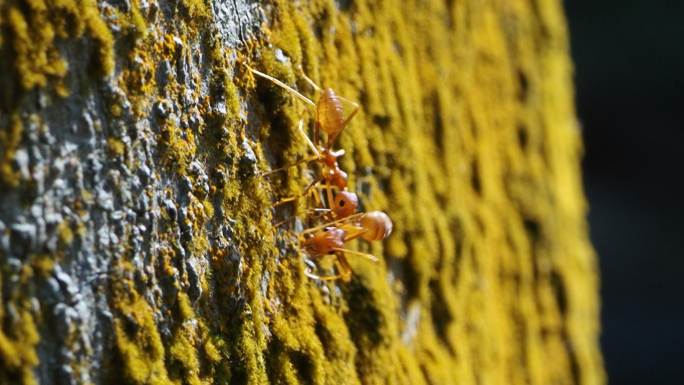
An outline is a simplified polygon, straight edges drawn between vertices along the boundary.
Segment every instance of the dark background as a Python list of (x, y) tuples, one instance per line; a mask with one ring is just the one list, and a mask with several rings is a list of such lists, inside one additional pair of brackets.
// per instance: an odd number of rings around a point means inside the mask
[(684, 384), (684, 225), (684, 189), (680, 180), (683, 175), (682, 149), (684, 145), (684, 127), (681, 110), (684, 104), (684, 1), (566, 0), (565, 5), (570, 28), (577, 92), (577, 104), (585, 142), (584, 174), (585, 188), (590, 205), (591, 238), (598, 253), (601, 272), (602, 322), (602, 346), (610, 384)]

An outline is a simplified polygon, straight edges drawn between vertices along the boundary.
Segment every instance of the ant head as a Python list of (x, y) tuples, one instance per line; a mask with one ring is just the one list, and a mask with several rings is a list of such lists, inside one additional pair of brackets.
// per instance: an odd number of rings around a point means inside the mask
[(356, 194), (348, 191), (341, 191), (335, 195), (334, 200), (333, 206), (333, 210), (338, 218), (345, 218), (355, 213), (358, 207), (358, 198)]

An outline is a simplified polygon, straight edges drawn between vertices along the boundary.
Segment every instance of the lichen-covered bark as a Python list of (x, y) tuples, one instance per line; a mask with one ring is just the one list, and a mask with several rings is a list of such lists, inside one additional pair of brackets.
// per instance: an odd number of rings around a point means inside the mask
[[(595, 257), (588, 241), (579, 167), (581, 141), (572, 101), (572, 70), (560, 0), (291, 1), (207, 0), (4, 0), (0, 5), (0, 228), (0, 384), (300, 384), (602, 384), (604, 379), (597, 343), (598, 309)], [(305, 218), (303, 207), (272, 210), (271, 201), (301, 192), (312, 178), (305, 165), (266, 177), (261, 174), (306, 156), (306, 146), (296, 130), (298, 120), (312, 121), (311, 113), (282, 89), (252, 75), (241, 63), (252, 65), (312, 95), (296, 70), (299, 65), (316, 81), (361, 104), (363, 110), (342, 133), (338, 145), (348, 151), (341, 163), (366, 210), (384, 210), (394, 219), (395, 233), (382, 244), (353, 246), (382, 257), (379, 264), (354, 259), (352, 282), (315, 282), (304, 275), (303, 256), (295, 243), (296, 228), (273, 226), (290, 215)]]

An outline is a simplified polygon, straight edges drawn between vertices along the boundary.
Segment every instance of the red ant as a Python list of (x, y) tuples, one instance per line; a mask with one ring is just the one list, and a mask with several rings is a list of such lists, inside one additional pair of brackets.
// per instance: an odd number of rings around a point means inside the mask
[[(325, 182), (320, 188), (326, 190), (327, 198), (330, 209), (317, 209), (317, 211), (330, 210), (333, 215), (331, 219), (343, 218), (355, 213), (358, 206), (358, 197), (353, 193), (346, 190), (348, 178), (347, 174), (339, 167), (337, 159), (345, 154), (345, 150), (332, 151), (333, 143), (348, 123), (356, 114), (360, 108), (359, 104), (337, 95), (331, 88), (322, 89), (299, 68), (302, 77), (318, 92), (322, 92), (317, 104), (308, 98), (276, 78), (256, 70), (245, 64), (251, 72), (274, 83), (292, 94), (315, 110), (314, 141), (312, 142), (302, 128), (303, 120), (299, 122), (298, 129), (315, 155), (314, 157), (305, 159), (297, 163), (313, 161), (319, 161), (324, 167), (323, 176), (309, 184), (301, 195), (281, 199), (273, 205), (275, 206), (294, 201), (307, 194), (314, 187), (320, 183)], [(354, 106), (352, 111), (345, 119), (342, 102), (346, 102)], [(323, 130), (327, 136), (327, 141), (324, 146), (319, 146), (319, 130)], [(295, 166), (291, 165), (273, 170), (266, 174), (274, 173)], [(332, 188), (336, 188), (340, 191), (333, 196)]]
[(304, 273), (311, 278), (321, 280), (330, 280), (341, 279), (345, 282), (349, 282), (352, 274), (351, 266), (346, 258), (346, 254), (361, 256), (375, 262), (379, 260), (371, 254), (364, 253), (343, 248), (345, 243), (359, 237), (368, 241), (383, 240), (391, 234), (393, 226), (392, 222), (388, 215), (380, 211), (374, 211), (367, 213), (361, 213), (306, 230), (299, 235), (300, 246), (312, 257), (316, 259), (332, 254), (336, 257), (336, 263), (338, 274), (326, 276), (315, 275), (309, 269)]

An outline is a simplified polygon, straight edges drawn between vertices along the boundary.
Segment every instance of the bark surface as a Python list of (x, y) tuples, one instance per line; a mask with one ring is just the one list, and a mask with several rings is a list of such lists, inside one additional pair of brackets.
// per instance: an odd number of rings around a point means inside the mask
[[(246, 0), (2, 0), (0, 10), (0, 384), (603, 384), (604, 376), (598, 345), (598, 284), (596, 258), (588, 240), (585, 203), (580, 176), (581, 136), (575, 114), (567, 32), (560, 0), (353, 0), (254, 1)], [(386, 242), (351, 246), (381, 257), (380, 264), (350, 257), (354, 274), (351, 282), (317, 282), (307, 277), (295, 234), (306, 220), (305, 200), (272, 211), (272, 201), (302, 192), (315, 175), (305, 163), (269, 177), (260, 174), (310, 155), (296, 127), (301, 118), (309, 128), (314, 118), (306, 106), (268, 81), (253, 76), (242, 63), (261, 70), (313, 97), (313, 91), (297, 72), (298, 65), (318, 83), (361, 105), (361, 111), (339, 137), (337, 147), (347, 150), (340, 163), (366, 210), (384, 210), (394, 219), (394, 233)], [(297, 218), (292, 226), (273, 226), (290, 215)]]

